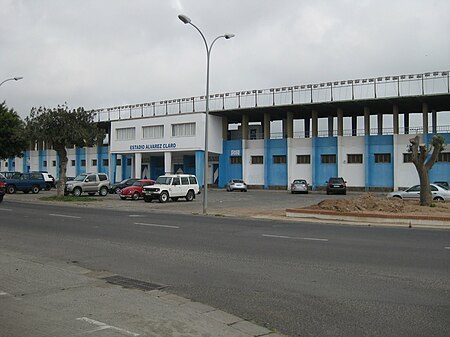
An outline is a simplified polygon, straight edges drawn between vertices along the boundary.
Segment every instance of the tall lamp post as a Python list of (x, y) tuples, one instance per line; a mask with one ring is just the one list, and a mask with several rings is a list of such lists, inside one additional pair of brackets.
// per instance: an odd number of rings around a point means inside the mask
[(12, 77), (14, 78), (10, 78), (3, 80), (0, 84), (0, 86), (3, 84), (8, 81), (13, 81), (11, 80), (17, 81), (23, 79), (23, 77)]
[(204, 35), (201, 31), (196, 25), (192, 23), (190, 18), (184, 15), (179, 14), (178, 17), (184, 24), (189, 24), (195, 28), (200, 34), (204, 42), (206, 50), (207, 57), (206, 86), (206, 104), (205, 127), (205, 138), (204, 161), (203, 179), (204, 185), (203, 208), (203, 214), (207, 214), (207, 189), (208, 155), (208, 130), (209, 108), (209, 78), (210, 58), (211, 50), (214, 44), (217, 40), (221, 38), (230, 39), (234, 37), (234, 34), (226, 34), (218, 36), (214, 39), (209, 46)]

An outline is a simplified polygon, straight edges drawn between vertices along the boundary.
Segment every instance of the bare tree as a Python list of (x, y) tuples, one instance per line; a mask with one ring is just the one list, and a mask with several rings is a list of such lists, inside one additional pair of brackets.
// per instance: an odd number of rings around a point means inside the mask
[(439, 155), (445, 148), (445, 138), (440, 135), (434, 135), (430, 145), (420, 143), (420, 136), (416, 135), (414, 138), (410, 139), (409, 152), (412, 152), (412, 160), (415, 166), (419, 176), (420, 186), (420, 206), (431, 206), (432, 202), (432, 197), (429, 178), (429, 172), (436, 161)]

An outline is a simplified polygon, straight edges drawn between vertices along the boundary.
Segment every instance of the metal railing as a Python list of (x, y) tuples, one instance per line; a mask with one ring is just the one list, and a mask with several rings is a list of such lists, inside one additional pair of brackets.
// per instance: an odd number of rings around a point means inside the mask
[[(210, 111), (216, 111), (232, 109), (266, 107), (271, 106), (305, 104), (327, 102), (370, 99), (394, 97), (401, 97), (450, 93), (450, 80), (449, 71), (437, 71), (418, 74), (386, 76), (361, 79), (345, 80), (303, 85), (289, 86), (276, 88), (240, 91), (230, 93), (210, 94)], [(97, 109), (92, 110), (96, 115), (96, 121), (107, 121), (196, 112), (204, 112), (206, 107), (205, 96), (192, 97), (164, 100), (146, 103), (128, 105)]]

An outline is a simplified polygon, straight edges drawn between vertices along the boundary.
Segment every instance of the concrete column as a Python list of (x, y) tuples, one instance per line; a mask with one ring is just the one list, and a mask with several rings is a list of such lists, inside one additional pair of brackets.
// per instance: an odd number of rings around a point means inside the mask
[[(286, 127), (286, 132), (287, 138), (293, 138), (293, 112), (289, 111), (287, 112)], [(283, 122), (284, 124), (284, 121)]]
[(141, 179), (141, 170), (142, 158), (142, 154), (140, 153), (135, 153), (134, 158), (135, 156), (134, 165), (134, 178)]
[(338, 132), (338, 136), (343, 136), (343, 112), (342, 108), (338, 108), (337, 111), (337, 116)]
[(352, 132), (352, 136), (357, 136), (357, 116), (355, 115), (351, 117)]
[(428, 132), (428, 106), (426, 102), (422, 103), (422, 110), (423, 128), (423, 134), (427, 134)]
[(264, 113), (264, 121), (263, 125), (264, 131), (264, 139), (270, 139), (270, 114), (268, 113)]
[(397, 135), (399, 134), (399, 108), (397, 104), (394, 104), (393, 107), (393, 133)]
[(222, 117), (222, 136), (223, 140), (228, 140), (228, 118), (226, 117)]
[(247, 140), (249, 137), (249, 130), (248, 126), (249, 122), (249, 117), (247, 114), (243, 114), (242, 116), (242, 120), (241, 124), (242, 124), (241, 128), (242, 132), (242, 139), (245, 140), (243, 139)]
[(313, 110), (312, 113), (312, 137), (318, 137), (318, 115), (317, 111)]
[(378, 113), (377, 116), (377, 123), (378, 135), (382, 135), (383, 133), (383, 115), (382, 113)]
[(437, 132), (437, 114), (436, 110), (432, 110), (432, 131), (435, 135)]
[(364, 107), (364, 133), (366, 136), (370, 136), (370, 108), (368, 107)]
[(404, 113), (404, 134), (409, 134), (409, 113)]
[(310, 122), (310, 118), (304, 118), (304, 128), (305, 138), (309, 138), (311, 137)]
[(334, 122), (334, 118), (333, 116), (329, 116), (328, 119), (328, 136), (331, 137), (333, 136), (333, 129), (334, 125), (333, 122)]
[(164, 166), (165, 174), (169, 174), (173, 173), (172, 170), (172, 161), (171, 163), (172, 156), (172, 152), (164, 152)]

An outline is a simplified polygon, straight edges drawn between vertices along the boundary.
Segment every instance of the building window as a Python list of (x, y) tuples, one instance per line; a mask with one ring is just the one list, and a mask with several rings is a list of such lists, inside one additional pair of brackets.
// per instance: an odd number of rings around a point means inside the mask
[(116, 160), (116, 166), (121, 166), (122, 164), (121, 158), (117, 159)]
[(403, 153), (403, 162), (406, 163), (410, 163), (414, 162), (412, 160), (412, 153)]
[(81, 166), (84, 167), (86, 166), (86, 161), (87, 160), (83, 159), (81, 161)]
[(119, 141), (135, 140), (135, 128), (133, 127), (131, 128), (124, 128), (116, 129), (116, 140)]
[(242, 157), (240, 156), (234, 156), (230, 157), (230, 163), (233, 164), (241, 164), (242, 162)]
[(297, 158), (297, 164), (310, 164), (311, 160), (311, 156), (309, 155), (298, 155), (296, 156)]
[(286, 164), (286, 155), (274, 155), (273, 158), (273, 163), (276, 164)]
[(450, 152), (442, 152), (438, 155), (437, 162), (450, 162)]
[(251, 156), (251, 164), (263, 164), (263, 156)]
[(391, 163), (391, 154), (389, 153), (382, 153), (378, 154), (375, 154), (375, 163)]
[(362, 164), (363, 162), (363, 155), (361, 154), (347, 154), (347, 163), (350, 164)]
[(102, 161), (102, 165), (105, 166), (109, 166), (109, 160), (107, 159), (103, 159)]
[(52, 166), (55, 167), (56, 167), (56, 160), (53, 160), (52, 162)]
[(75, 160), (71, 160), (71, 165), (73, 168), (76, 164)]
[(132, 159), (131, 158), (127, 158), (127, 166), (131, 166), (132, 164)]
[(145, 126), (142, 128), (143, 132), (143, 139), (155, 139), (164, 138), (164, 126), (162, 125), (158, 125), (156, 126)]
[(336, 155), (334, 154), (323, 154), (325, 155), (321, 155), (321, 163), (324, 164), (336, 164)]
[(12, 162), (12, 167), (15, 168), (15, 161)]
[(45, 159), (43, 162), (43, 167), (47, 167), (47, 162)]
[(8, 162), (5, 162), (5, 168), (9, 167), (8, 166)]
[(97, 166), (97, 159), (93, 159), (92, 162), (92, 166)]
[(194, 123), (184, 123), (182, 124), (172, 124), (172, 136), (175, 137), (184, 137), (195, 136), (196, 132), (196, 124)]

